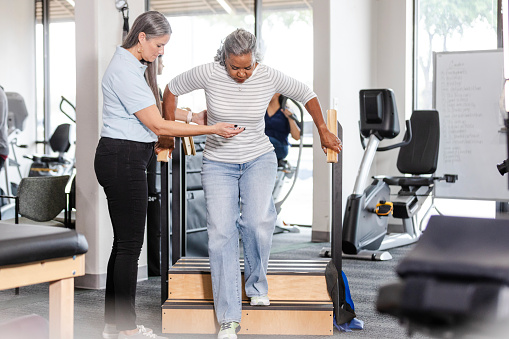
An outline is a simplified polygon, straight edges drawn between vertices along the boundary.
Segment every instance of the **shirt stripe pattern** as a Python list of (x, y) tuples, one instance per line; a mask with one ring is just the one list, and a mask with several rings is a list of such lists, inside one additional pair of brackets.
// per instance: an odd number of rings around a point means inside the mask
[(274, 93), (279, 93), (305, 104), (317, 95), (310, 88), (301, 82), (263, 64), (258, 64), (250, 78), (241, 84), (234, 81), (228, 74), (225, 67), (216, 62), (198, 66), (175, 77), (167, 86), (174, 95), (179, 96), (198, 89), (204, 89), (206, 97), (207, 113), (207, 121), (210, 126), (218, 122), (225, 122), (234, 124), (247, 129), (238, 135), (228, 139), (214, 134), (207, 137), (203, 156), (210, 160), (228, 163), (241, 164), (251, 161), (264, 154), (274, 149), (269, 139), (264, 132), (265, 127), (264, 116), (268, 105)]

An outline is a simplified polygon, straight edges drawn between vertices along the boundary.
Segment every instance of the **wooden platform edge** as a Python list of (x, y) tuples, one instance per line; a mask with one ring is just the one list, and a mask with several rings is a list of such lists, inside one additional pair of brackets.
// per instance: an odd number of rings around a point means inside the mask
[[(247, 303), (243, 303), (241, 326), (240, 334), (283, 335), (333, 335), (333, 310), (332, 301), (323, 303), (302, 304), (296, 303), (275, 303), (270, 306), (251, 306)], [(185, 301), (179, 304), (183, 307), (176, 307), (177, 302), (166, 302), (162, 310), (162, 323), (163, 333), (184, 334), (215, 334), (219, 330), (212, 303), (206, 302)]]

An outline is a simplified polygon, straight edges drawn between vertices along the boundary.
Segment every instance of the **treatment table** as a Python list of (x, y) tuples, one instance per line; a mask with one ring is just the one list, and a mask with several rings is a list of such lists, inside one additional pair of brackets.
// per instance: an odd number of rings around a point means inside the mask
[(11, 289), (17, 287), (49, 282), (49, 338), (54, 339), (66, 339), (73, 338), (74, 292), (74, 277), (85, 275), (85, 254), (88, 249), (88, 244), (84, 236), (73, 230), (57, 227), (2, 223), (0, 220), (0, 290)]

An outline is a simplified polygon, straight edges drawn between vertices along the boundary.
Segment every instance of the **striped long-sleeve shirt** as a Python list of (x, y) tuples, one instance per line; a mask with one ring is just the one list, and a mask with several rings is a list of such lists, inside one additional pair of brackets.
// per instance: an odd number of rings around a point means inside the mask
[(274, 93), (280, 93), (288, 97), (305, 104), (317, 95), (308, 86), (274, 69), (259, 63), (251, 75), (244, 83), (237, 83), (229, 76), (225, 68), (217, 62), (213, 62), (196, 67), (175, 77), (167, 86), (174, 95), (179, 96), (197, 89), (204, 89), (206, 97), (207, 113), (207, 121), (210, 126), (218, 122), (225, 122), (235, 124), (241, 127), (245, 127), (245, 131), (234, 137), (227, 139), (214, 134), (207, 137), (204, 155), (208, 160), (239, 164), (245, 163), (273, 150), (273, 146), (264, 132), (264, 116), (268, 105)]

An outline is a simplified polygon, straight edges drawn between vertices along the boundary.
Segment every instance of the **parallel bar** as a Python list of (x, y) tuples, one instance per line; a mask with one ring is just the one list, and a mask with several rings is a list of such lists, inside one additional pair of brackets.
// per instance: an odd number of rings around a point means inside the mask
[[(327, 126), (328, 128), (331, 132), (332, 133), (337, 136), (338, 130), (337, 115), (337, 111), (334, 109), (330, 109), (328, 110), (327, 111)], [(338, 159), (338, 153), (330, 149), (327, 149), (327, 162), (330, 163), (337, 163)]]
[(186, 180), (187, 176), (186, 163), (186, 156), (184, 150), (184, 144), (183, 139), (179, 138), (181, 142), (180, 154), (181, 158), (180, 163), (180, 181), (181, 203), (180, 221), (181, 237), (181, 255), (178, 259), (186, 256), (187, 252), (187, 185)]
[[(332, 189), (332, 214), (331, 218), (332, 230), (332, 238), (331, 245), (332, 259), (338, 272), (341, 272), (342, 268), (342, 176), (343, 162), (342, 151), (337, 156), (337, 163), (333, 163), (332, 168), (332, 180), (333, 184)], [(343, 140), (343, 130), (341, 125), (337, 121), (337, 135), (340, 140)]]
[(164, 304), (168, 297), (168, 281), (169, 259), (169, 193), (169, 172), (169, 167), (167, 162), (161, 162), (161, 213), (160, 217), (161, 231), (161, 246), (160, 244), (161, 252), (161, 263), (160, 267), (161, 285), (161, 304)]
[(175, 264), (182, 256), (182, 232), (183, 234), (181, 219), (182, 221), (181, 215), (183, 208), (181, 178), (182, 175), (181, 170), (181, 162), (183, 157), (180, 138), (175, 138), (175, 147), (172, 154), (172, 176), (171, 180), (172, 184), (171, 222), (171, 232), (172, 236), (171, 245), (172, 245), (171, 252), (171, 265)]

